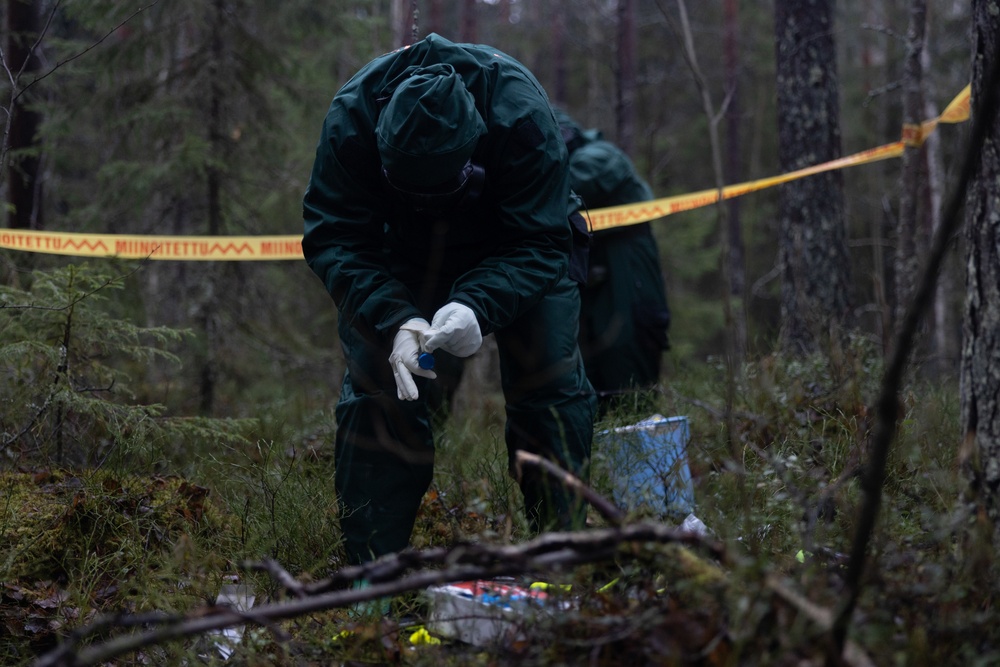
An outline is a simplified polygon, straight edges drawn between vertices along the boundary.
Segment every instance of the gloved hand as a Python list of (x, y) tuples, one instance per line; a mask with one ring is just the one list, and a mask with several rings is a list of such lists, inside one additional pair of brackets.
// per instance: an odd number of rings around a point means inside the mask
[(421, 351), (420, 336), (430, 326), (427, 321), (421, 318), (413, 318), (404, 323), (395, 336), (389, 362), (392, 367), (397, 388), (397, 397), (402, 400), (414, 400), (418, 398), (419, 394), (413, 378), (414, 374), (433, 379), (437, 377), (433, 371), (420, 368), (418, 364), (418, 357)]
[(440, 349), (459, 357), (467, 357), (472, 355), (481, 347), (482, 341), (481, 331), (474, 313), (469, 307), (457, 302), (450, 302), (441, 307), (434, 315), (429, 329), (420, 334), (426, 351), (432, 351)]

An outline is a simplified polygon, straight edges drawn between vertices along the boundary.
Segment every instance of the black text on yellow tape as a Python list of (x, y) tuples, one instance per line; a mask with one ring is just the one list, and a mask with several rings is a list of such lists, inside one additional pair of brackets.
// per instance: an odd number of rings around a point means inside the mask
[(158, 236), (70, 233), (24, 230), (0, 229), (0, 248), (83, 257), (115, 257), (125, 259), (205, 261), (256, 261), (302, 259), (301, 236)]

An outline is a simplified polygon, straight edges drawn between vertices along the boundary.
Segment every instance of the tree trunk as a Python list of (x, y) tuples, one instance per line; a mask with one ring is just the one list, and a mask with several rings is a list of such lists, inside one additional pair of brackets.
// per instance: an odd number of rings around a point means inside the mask
[(557, 106), (565, 108), (568, 102), (568, 78), (565, 48), (566, 36), (566, 7), (561, 3), (555, 3), (552, 7), (551, 23), (553, 80), (552, 101)]
[[(223, 95), (219, 68), (224, 57), (223, 32), (225, 17), (224, 0), (214, 0), (210, 39), (212, 58), (209, 65), (211, 72), (209, 83), (209, 116), (207, 125), (210, 154), (216, 160), (205, 167), (207, 191), (206, 203), (208, 226), (206, 232), (210, 237), (222, 234), (222, 207), (221, 203), (222, 173), (216, 165), (224, 160), (224, 147), (221, 112)], [(201, 415), (210, 416), (214, 411), (217, 378), (219, 374), (217, 352), (219, 346), (217, 321), (218, 301), (215, 287), (219, 272), (208, 268), (209, 275), (205, 278), (203, 299), (199, 305), (200, 315), (199, 319), (204, 339), (204, 351), (200, 361), (199, 408)]]
[[(830, 334), (841, 335), (849, 324), (849, 262), (846, 239), (842, 174), (839, 170), (806, 178), (781, 186), (779, 209), (780, 228), (779, 257), (783, 275), (780, 344), (785, 352), (806, 353), (818, 350), (820, 342)], [(836, 56), (833, 31), (833, 0), (775, 0), (778, 135), (780, 169), (786, 172), (841, 157)]]
[(41, 120), (40, 115), (31, 108), (30, 100), (27, 96), (14, 97), (23, 81), (38, 70), (39, 58), (32, 48), (39, 36), (41, 27), (38, 4), (21, 0), (8, 0), (6, 15), (6, 55), (8, 71), (17, 78), (12, 95), (7, 142), (3, 148), (7, 161), (10, 210), (7, 223), (10, 228), (21, 229), (42, 229), (40, 181), (39, 177), (40, 149), (38, 144), (37, 131)]
[[(740, 118), (741, 114), (739, 94), (739, 43), (738, 0), (725, 0), (724, 9), (725, 24), (724, 37), (724, 58), (726, 77), (726, 95), (728, 100), (725, 122), (725, 179), (729, 184), (742, 182)], [(730, 287), (732, 296), (737, 300), (733, 321), (734, 346), (740, 352), (741, 358), (745, 354), (747, 346), (745, 249), (740, 218), (740, 197), (728, 199), (726, 219), (729, 237)]]
[[(926, 146), (922, 144), (918, 146), (907, 146), (902, 157), (900, 213), (896, 229), (894, 303), (893, 323), (898, 326), (910, 301), (921, 259), (926, 253), (927, 243), (920, 217), (926, 215), (925, 198), (927, 190), (926, 165)], [(911, 0), (907, 43), (908, 47), (903, 76), (904, 97), (903, 120), (905, 124), (919, 126), (924, 110), (924, 99), (922, 87), (922, 62), (926, 17), (926, 0)]]
[[(952, 305), (962, 302), (958, 290), (954, 264), (949, 260), (937, 279), (932, 315), (929, 319), (931, 334), (929, 345), (932, 358), (928, 367), (934, 379), (954, 378), (958, 367), (959, 347), (959, 337), (956, 333), (960, 326)], [(921, 206), (926, 211), (921, 220), (926, 227), (924, 234), (930, 243), (942, 222), (942, 212), (945, 175), (943, 165), (941, 132), (933, 132), (926, 138), (924, 168), (926, 175), (926, 186)], [(924, 100), (923, 119), (936, 118), (941, 111), (935, 102), (937, 91), (932, 81), (925, 79), (923, 84)], [(924, 72), (933, 71), (930, 56), (931, 31), (932, 23), (925, 21), (925, 45), (921, 60), (921, 67)]]
[[(604, 119), (595, 111), (607, 107), (607, 96), (606, 87), (601, 82), (601, 67), (603, 63), (596, 57), (586, 58), (586, 67), (587, 85), (586, 89), (588, 113), (584, 120), (585, 126), (594, 127), (607, 126), (603, 124)], [(602, 18), (599, 10), (590, 3), (586, 3), (581, 11), (585, 12), (586, 40), (586, 51), (599, 53), (603, 43), (601, 27)]]
[[(966, 204), (966, 279), (967, 295), (963, 326), (964, 339), (961, 362), (961, 425), (963, 432), (962, 462), (976, 502), (989, 518), (995, 528), (1000, 527), (1000, 372), (1000, 276), (1000, 112), (989, 118), (973, 118), (974, 122), (985, 123), (986, 132), (979, 161), (970, 184)], [(1000, 27), (995, 14), (996, 3), (992, 0), (973, 0), (972, 108), (974, 115), (986, 93), (996, 95), (997, 79), (993, 71), (1000, 56)]]
[(443, 34), (444, 30), (443, 5), (442, 0), (430, 0), (428, 3), (428, 10), (426, 24), (426, 34), (433, 33)]
[[(873, 204), (864, 224), (871, 239), (871, 294), (874, 302), (870, 308), (873, 317), (872, 324), (883, 354), (888, 354), (892, 338), (891, 269), (893, 257), (890, 239), (894, 234), (896, 212), (887, 194), (880, 197), (878, 207)], [(863, 32), (859, 53), (861, 72), (861, 91), (866, 95), (872, 94), (877, 82), (899, 78), (890, 65), (895, 59), (889, 57), (882, 42), (885, 38), (884, 31), (869, 30)], [(865, 104), (862, 113), (866, 134), (874, 137), (884, 136), (883, 125), (887, 114), (884, 104)], [(860, 19), (868, 25), (879, 26), (888, 11), (885, 0), (871, 0), (860, 12)], [(886, 168), (875, 170), (872, 176), (875, 191), (889, 192), (891, 186), (887, 183), (896, 178), (896, 165), (892, 164)]]
[(636, 40), (635, 7), (634, 0), (618, 0), (617, 10), (618, 18), (618, 46), (617, 99), (616, 126), (617, 144), (630, 157), (634, 155), (636, 72), (637, 50)]
[(405, 26), (406, 44), (412, 44), (420, 38), (419, 23), (419, 8), (417, 0), (411, 0), (408, 4), (405, 20)]
[[(954, 377), (958, 358), (958, 336), (954, 333), (959, 329), (951, 304), (960, 303), (953, 266), (947, 266), (940, 274), (936, 287), (932, 318), (933, 344), (933, 361), (931, 368), (935, 378)], [(933, 238), (941, 223), (944, 171), (942, 165), (940, 133), (935, 132), (928, 137), (926, 143), (927, 188), (926, 195), (927, 223), (930, 227), (929, 238)], [(933, 88), (926, 87), (924, 118), (936, 118), (939, 114), (939, 108), (933, 101), (935, 96)], [(924, 71), (930, 71), (927, 60), (927, 52), (925, 48)]]
[(390, 11), (390, 19), (393, 32), (393, 42), (398, 48), (412, 43), (414, 30), (414, 26), (416, 19), (413, 12), (414, 8), (411, 0), (392, 0)]
[(511, 4), (512, 0), (499, 0), (499, 13), (498, 18), (502, 25), (507, 25), (511, 19)]
[(476, 4), (475, 0), (463, 0), (462, 5), (461, 27), (460, 36), (461, 42), (474, 43), (478, 42), (478, 29), (476, 11)]

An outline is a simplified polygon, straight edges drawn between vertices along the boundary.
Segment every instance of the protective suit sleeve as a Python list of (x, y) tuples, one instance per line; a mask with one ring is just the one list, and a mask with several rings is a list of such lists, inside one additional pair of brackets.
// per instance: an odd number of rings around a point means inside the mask
[(491, 189), (498, 198), (496, 237), (502, 240), (496, 249), (476, 267), (465, 274), (454, 285), (449, 299), (469, 306), (478, 315), (484, 336), (509, 324), (522, 313), (537, 304), (568, 271), (572, 239), (567, 213), (567, 203), (570, 197), (566, 150), (547, 103), (542, 110), (526, 115), (522, 109), (517, 110), (519, 121), (513, 125), (510, 136), (496, 155), (491, 157), (487, 171)]
[(405, 321), (421, 315), (408, 288), (389, 272), (382, 249), (383, 225), (387, 214), (383, 209), (385, 197), (374, 190), (379, 166), (373, 139), (368, 146), (363, 138), (366, 134), (364, 114), (349, 110), (335, 99), (324, 122), (309, 183), (303, 201), (304, 236), (303, 253), (310, 267), (323, 282), (342, 316), (369, 340), (384, 341)]

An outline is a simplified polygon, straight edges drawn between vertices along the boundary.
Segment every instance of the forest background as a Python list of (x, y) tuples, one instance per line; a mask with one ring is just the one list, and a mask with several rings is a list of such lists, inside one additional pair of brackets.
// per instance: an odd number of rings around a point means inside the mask
[[(930, 120), (971, 81), (971, 7), (957, 0), (846, 2), (679, 3), (649, 0), (573, 2), (498, 0), (267, 3), (233, 0), (134, 3), (10, 0), (3, 5), (6, 120), (2, 184), (8, 227), (68, 232), (192, 235), (287, 235), (301, 232), (301, 203), (322, 119), (337, 88), (370, 59), (432, 31), (454, 40), (492, 44), (532, 68), (555, 104), (626, 149), (658, 198), (758, 179), (898, 140), (909, 115)], [(5, 347), (4, 467), (19, 472), (82, 466), (197, 477), (199, 463), (239, 450), (241, 489), (246, 527), (257, 503), (274, 511), (278, 489), (260, 469), (292, 474), (287, 459), (328, 459), (334, 427), (332, 413), (342, 375), (333, 302), (304, 262), (89, 261), (7, 250), (0, 252), (0, 280), (5, 286), (6, 333), (34, 328), (37, 339)], [(795, 297), (783, 289), (789, 240), (782, 221), (780, 187), (654, 221), (673, 317), (662, 390), (664, 411), (700, 413), (692, 425), (704, 457), (691, 463), (704, 479), (741, 459), (732, 445), (786, 444), (784, 419), (836, 425), (849, 442), (844, 457), (860, 458), (881, 368), (916, 279), (914, 262), (927, 252), (944, 196), (956, 185), (969, 127), (939, 126), (915, 160), (885, 161), (838, 170), (833, 186), (841, 192), (845, 275), (843, 305), (821, 332), (794, 332)], [(926, 475), (934, 487), (941, 467), (954, 471), (965, 284), (963, 239), (956, 237), (948, 247), (934, 302), (919, 335), (905, 408), (933, 414), (934, 469)], [(837, 108), (789, 157), (781, 139), (781, 38), (775, 20), (780, 15), (829, 16), (830, 54), (818, 75), (833, 81)], [(243, 536), (242, 554), (269, 553), (300, 574), (331, 558), (329, 544), (302, 556), (304, 525), (297, 537), (272, 526), (256, 542)], [(488, 349), (468, 381), (458, 410), (488, 430), (501, 421)], [(918, 106), (908, 97), (914, 42), (912, 23), (917, 6), (923, 7)], [(802, 529), (788, 528), (758, 539), (787, 554), (802, 546)], [(733, 421), (735, 402), (762, 415), (761, 385), (776, 419)], [(69, 368), (75, 372), (77, 404), (45, 381)], [(97, 303), (90, 324), (70, 327), (66, 304)], [(904, 169), (919, 171), (922, 185), (915, 202), (907, 199)], [(719, 531), (727, 510), (706, 500), (704, 511)], [(51, 317), (26, 324), (27, 303)], [(144, 420), (171, 425), (150, 440)], [(756, 515), (745, 521), (770, 526), (778, 520)], [(761, 386), (736, 384), (744, 371)], [(108, 412), (107, 404), (146, 408)], [(48, 346), (39, 362), (25, 353)]]
[[(17, 105), (33, 117), (13, 127), (7, 148), (7, 200), (21, 204), (7, 216), (11, 228), (134, 234), (235, 235), (298, 234), (301, 202), (320, 124), (336, 88), (371, 58), (411, 39), (412, 17), (408, 3), (333, 3), (320, 8), (289, 2), (273, 8), (260, 3), (217, 3), (198, 6), (154, 4), (138, 11), (117, 3), (66, 3), (52, 9), (36, 2), (21, 40), (45, 27), (45, 38), (19, 78)], [(690, 23), (700, 68), (721, 118), (707, 118), (699, 88), (681, 46), (676, 13), (652, 1), (632, 4), (634, 64), (628, 99), (622, 97), (618, 4), (497, 2), (433, 2), (417, 16), (418, 32), (495, 45), (531, 67), (555, 103), (627, 150), (659, 198), (718, 186), (712, 163), (709, 124), (717, 125), (725, 144), (725, 184), (782, 174), (778, 158), (773, 8), (722, 3), (690, 8)], [(291, 401), (306, 410), (327, 402), (340, 372), (330, 298), (303, 264), (147, 263), (131, 292), (139, 323), (194, 328), (199, 340), (187, 348), (181, 377), (172, 368), (167, 386), (153, 374), (142, 398), (191, 414), (246, 416), (272, 400)], [(839, 7), (834, 20), (843, 155), (898, 140), (903, 126), (903, 72), (909, 4), (890, 2)], [(884, 346), (890, 337), (894, 303), (894, 244), (899, 203), (900, 162), (892, 160), (843, 171), (853, 308), (858, 331)], [(724, 325), (720, 297), (720, 247), (715, 210), (708, 206), (656, 222), (674, 317), (671, 360), (682, 363), (724, 353)], [(745, 287), (735, 290), (745, 300), (748, 345), (755, 351), (772, 351), (780, 323), (778, 187), (730, 201), (744, 243)], [(969, 81), (969, 8), (965, 3), (943, 2), (931, 8), (923, 80), (926, 119), (934, 117)], [(961, 263), (952, 261), (935, 326), (942, 331), (925, 360), (953, 374), (957, 367), (963, 288)], [(932, 183), (939, 194), (954, 175), (965, 127), (943, 127), (930, 140)], [(52, 258), (4, 253), (6, 272), (29, 261), (44, 266)], [(27, 193), (18, 192), (21, 169), (38, 169)], [(808, 158), (822, 153), (816, 146), (802, 145), (802, 161)]]

